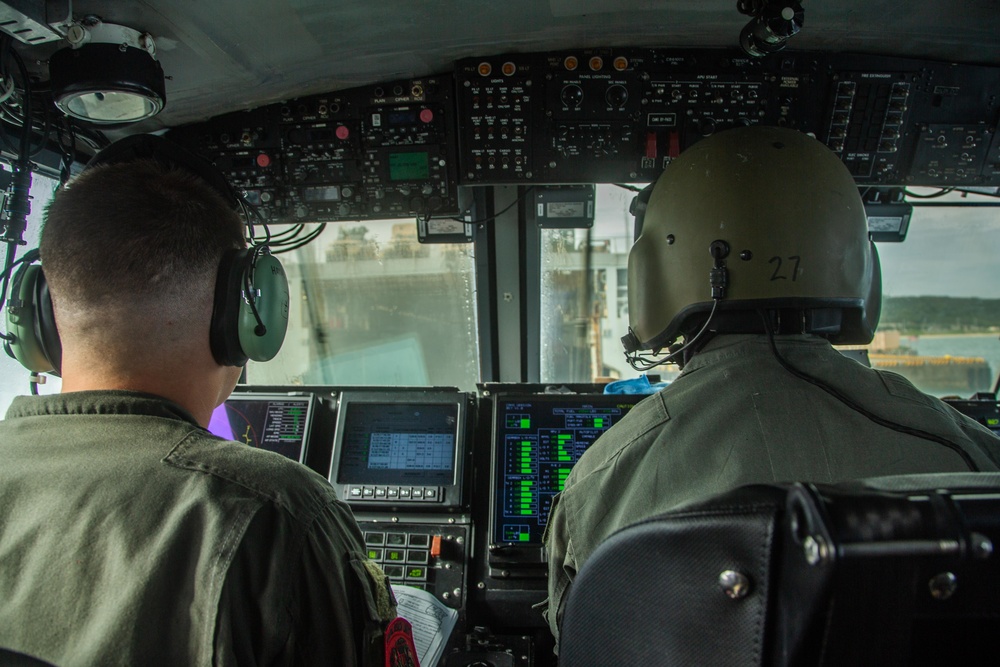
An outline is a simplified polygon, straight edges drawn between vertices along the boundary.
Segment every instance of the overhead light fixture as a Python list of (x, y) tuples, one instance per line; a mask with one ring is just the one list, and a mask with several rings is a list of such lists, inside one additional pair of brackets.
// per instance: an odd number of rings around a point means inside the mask
[(745, 53), (753, 57), (762, 57), (781, 50), (785, 47), (788, 39), (798, 33), (804, 22), (804, 11), (800, 3), (795, 0), (739, 0), (737, 7), (740, 12), (753, 17), (740, 33), (740, 44)]
[(68, 116), (87, 122), (101, 124), (115, 124), (137, 122), (156, 115), (166, 104), (164, 73), (155, 56), (155, 43), (150, 35), (124, 26), (103, 22), (93, 16), (68, 26), (67, 37), (70, 46), (55, 52), (49, 60), (51, 90), (56, 106)]

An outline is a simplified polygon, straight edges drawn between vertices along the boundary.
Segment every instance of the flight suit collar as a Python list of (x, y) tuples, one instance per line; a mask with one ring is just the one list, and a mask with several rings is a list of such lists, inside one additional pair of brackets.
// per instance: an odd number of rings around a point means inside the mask
[(135, 415), (161, 417), (185, 421), (200, 428), (199, 424), (188, 411), (171, 401), (152, 394), (123, 390), (94, 390), (37, 396), (16, 396), (6, 414), (6, 419), (53, 415)]

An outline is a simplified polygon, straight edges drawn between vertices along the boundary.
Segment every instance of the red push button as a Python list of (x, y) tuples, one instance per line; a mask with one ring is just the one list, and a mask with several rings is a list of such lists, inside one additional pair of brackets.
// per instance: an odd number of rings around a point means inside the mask
[(430, 109), (422, 109), (419, 115), (421, 121), (425, 123), (430, 123), (434, 118), (434, 112)]
[(257, 156), (256, 161), (259, 167), (264, 168), (270, 166), (271, 162), (271, 158), (266, 153), (262, 153)]
[(335, 132), (337, 138), (341, 140), (346, 140), (350, 135), (350, 130), (346, 126), (338, 126)]

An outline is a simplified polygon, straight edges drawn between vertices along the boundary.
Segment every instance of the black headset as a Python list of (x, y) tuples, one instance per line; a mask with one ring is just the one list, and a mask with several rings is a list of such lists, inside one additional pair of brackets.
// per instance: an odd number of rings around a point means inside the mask
[[(287, 328), (289, 309), (289, 292), (286, 274), (281, 264), (265, 244), (243, 249), (227, 249), (220, 263), (216, 284), (210, 332), (210, 345), (213, 356), (220, 365), (243, 366), (248, 360), (265, 361), (272, 359), (281, 347)], [(51, 372), (58, 375), (61, 367), (62, 352), (48, 288), (36, 250), (31, 250), (20, 261), (21, 266), (14, 276), (6, 314), (9, 341), (5, 346), (8, 353), (34, 373)], [(101, 150), (85, 167), (84, 171), (98, 165), (152, 159), (172, 168), (178, 168), (196, 175), (217, 192), (237, 211), (246, 210), (245, 204), (220, 171), (209, 161), (165, 139), (154, 135), (143, 134), (126, 137)]]

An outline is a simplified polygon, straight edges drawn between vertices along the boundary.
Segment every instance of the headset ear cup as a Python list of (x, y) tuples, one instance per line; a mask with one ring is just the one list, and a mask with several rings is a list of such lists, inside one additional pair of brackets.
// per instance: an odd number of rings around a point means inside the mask
[(255, 361), (268, 361), (276, 355), (282, 345), (287, 329), (289, 310), (289, 292), (286, 274), (279, 260), (270, 254), (261, 254), (248, 270), (252, 271), (249, 282), (251, 282), (256, 316), (247, 302), (241, 299), (238, 336), (241, 348), (249, 358)]
[(210, 345), (213, 356), (220, 365), (229, 366), (244, 366), (248, 358), (241, 347), (239, 335), (239, 327), (241, 308), (243, 301), (243, 279), (250, 262), (250, 251), (232, 249), (225, 252), (220, 263), (215, 288), (215, 293), (210, 331)]
[(634, 196), (630, 206), (630, 212), (634, 217), (633, 243), (638, 239), (642, 232), (646, 210), (647, 210), (649, 200), (655, 185), (655, 181), (642, 189), (639, 193)]
[(61, 342), (56, 324), (50, 291), (43, 272), (36, 282), (36, 332), (42, 344), (43, 351), (53, 367), (52, 374), (60, 376), (61, 372), (62, 353)]
[(882, 302), (882, 285), (880, 260), (875, 242), (870, 242), (872, 265), (872, 277), (864, 307), (864, 323), (867, 327), (866, 334), (869, 338), (873, 337), (880, 319)]
[(10, 349), (16, 360), (29, 370), (36, 373), (57, 371), (61, 363), (61, 348), (48, 289), (41, 266), (34, 264), (27, 264), (18, 271), (13, 280), (11, 298), (6, 311), (7, 332), (14, 338), (10, 343)]

